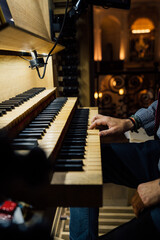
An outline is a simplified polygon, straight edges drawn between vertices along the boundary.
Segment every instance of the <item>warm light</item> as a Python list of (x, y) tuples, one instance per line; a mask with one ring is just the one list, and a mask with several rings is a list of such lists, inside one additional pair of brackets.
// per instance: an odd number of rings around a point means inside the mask
[(99, 92), (99, 98), (102, 98), (103, 95), (102, 92)]
[(113, 84), (114, 88), (117, 84), (115, 80), (114, 80), (112, 84)]
[(132, 33), (135, 34), (149, 33), (150, 33), (150, 29), (138, 29), (136, 30), (132, 30)]
[(124, 95), (124, 89), (122, 88), (120, 89), (119, 90), (119, 95)]
[(120, 60), (124, 60), (125, 58), (125, 50), (123, 45), (121, 43), (120, 54), (119, 56)]
[(99, 30), (95, 31), (94, 36), (94, 61), (101, 61), (102, 59), (102, 50), (101, 35), (101, 29), (97, 29)]
[(155, 29), (154, 23), (149, 19), (147, 18), (139, 18), (135, 20), (131, 27), (131, 30), (133, 34), (138, 34), (149, 33), (153, 30)]
[(95, 92), (94, 94), (94, 98), (97, 99), (98, 99), (98, 92)]

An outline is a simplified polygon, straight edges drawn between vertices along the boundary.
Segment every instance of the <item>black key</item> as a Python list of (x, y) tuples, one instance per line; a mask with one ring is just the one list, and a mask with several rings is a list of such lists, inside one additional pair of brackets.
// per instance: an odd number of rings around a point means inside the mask
[(72, 133), (76, 132), (79, 133), (83, 133), (87, 132), (87, 129), (86, 128), (82, 129), (78, 129), (70, 128), (68, 131), (68, 133)]
[(0, 107), (7, 108), (5, 107), (9, 107), (13, 109), (15, 108), (13, 104), (5, 104), (7, 103), (3, 104), (5, 103), (0, 103)]
[(86, 138), (86, 133), (82, 134), (84, 133), (67, 133), (66, 138), (70, 137), (68, 138), (73, 137), (82, 138)]
[(56, 162), (56, 164), (79, 164), (83, 165), (83, 161), (79, 159), (57, 159)]
[(12, 97), (14, 98), (10, 98), (9, 101), (18, 101), (21, 105), (24, 101), (24, 100), (20, 98)]
[(44, 128), (42, 127), (47, 128), (49, 127), (49, 124), (45, 124), (43, 123), (39, 124), (33, 123), (32, 125), (32, 123), (28, 125), (29, 127), (36, 128)]
[(46, 132), (46, 128), (31, 128), (27, 127), (23, 130), (33, 131), (37, 131), (35, 130), (42, 131), (45, 133)]
[(0, 109), (0, 111), (3, 113), (1, 114), (6, 114), (6, 109)]
[(19, 98), (24, 100), (22, 101), (28, 101), (30, 98), (31, 97), (19, 95), (19, 97), (17, 94), (16, 98), (18, 99)]
[(33, 130), (35, 131), (29, 130), (24, 130), (20, 132), (23, 133), (40, 133), (43, 137), (44, 133), (41, 129), (41, 131), (39, 130)]
[(24, 143), (18, 142), (13, 142), (12, 145), (13, 149), (16, 150), (30, 150), (36, 147), (37, 147), (38, 144), (35, 142), (22, 142)]
[(42, 113), (36, 117), (44, 117), (49, 118), (47, 117), (52, 118), (54, 119), (56, 116), (56, 114), (46, 113)]
[(76, 126), (72, 126), (69, 130), (68, 132), (72, 132), (72, 129), (74, 133), (74, 129), (76, 131), (79, 131), (80, 133), (81, 130), (85, 132), (87, 132), (88, 128), (89, 127), (83, 128), (83, 126), (78, 126), (74, 125)]
[(78, 150), (83, 150), (84, 152), (85, 148), (84, 146), (79, 146), (71, 145), (69, 146), (62, 146), (61, 151), (63, 151), (64, 149), (64, 151), (72, 149), (70, 150), (75, 150), (73, 149)]
[(53, 120), (53, 118), (51, 117), (46, 118), (48, 117), (42, 117), (44, 116), (40, 117), (41, 116), (38, 117), (37, 117), (33, 120), (38, 121), (44, 121), (42, 122), (48, 121), (52, 122)]
[(37, 117), (53, 117), (57, 115), (54, 113), (52, 113), (48, 112), (50, 113), (45, 113), (41, 112)]
[(50, 121), (38, 121), (34, 120), (30, 123), (33, 124), (47, 124), (48, 126), (51, 125)]
[(15, 143), (18, 142), (16, 143), (20, 142), (18, 143), (22, 142), (20, 143), (25, 142), (34, 142), (38, 144), (36, 137), (35, 139), (33, 138), (16, 138), (12, 140), (14, 141), (13, 142)]
[(80, 137), (72, 136), (74, 137), (69, 137), (65, 138), (64, 142), (65, 141), (72, 141), (70, 140), (77, 141), (85, 141), (86, 138), (84, 137)]
[(75, 153), (79, 153), (79, 152), (84, 154), (84, 149), (83, 148), (81, 149), (77, 147), (78, 148), (73, 148), (67, 147), (69, 148), (61, 148), (60, 153), (70, 153), (68, 152)]
[(12, 111), (12, 107), (8, 106), (0, 106), (0, 110), (2, 111), (3, 109), (6, 113), (6, 111)]
[(79, 123), (78, 125), (74, 123), (71, 123), (71, 128), (76, 128), (76, 127), (80, 129), (84, 129), (87, 128), (86, 126), (85, 128), (83, 123)]
[(2, 104), (10, 105), (17, 106), (18, 106), (22, 103), (20, 101), (12, 100), (13, 101), (10, 100), (2, 102)]
[(34, 138), (41, 139), (42, 138), (42, 134), (40, 133), (19, 133), (18, 137), (21, 138)]
[(81, 141), (80, 139), (80, 141), (76, 140), (66, 140), (68, 141), (64, 141), (63, 146), (70, 145), (78, 145), (79, 146), (80, 145), (85, 146), (86, 144), (86, 142), (85, 141)]
[(70, 159), (74, 159), (72, 158), (79, 159), (83, 159), (84, 157), (84, 152), (83, 151), (81, 152), (64, 152), (66, 153), (60, 152), (58, 156), (58, 157), (62, 159), (67, 159), (65, 158)]
[(55, 164), (55, 168), (54, 166), (55, 171), (83, 171), (82, 165), (80, 164)]
[(48, 109), (44, 110), (40, 113), (45, 114), (58, 114), (58, 111), (52, 110), (46, 110)]
[[(23, 101), (23, 102), (28, 101), (29, 98), (27, 97), (16, 96), (15, 99), (17, 99)], [(13, 97), (12, 99), (14, 99)]]

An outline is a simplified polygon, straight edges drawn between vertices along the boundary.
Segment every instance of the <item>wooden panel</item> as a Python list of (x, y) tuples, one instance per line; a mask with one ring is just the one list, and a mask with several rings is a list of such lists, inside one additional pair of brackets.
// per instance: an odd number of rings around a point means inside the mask
[(52, 9), (51, 0), (46, 0), (48, 1), (44, 0), (40, 0), (40, 1), (36, 1), (36, 3), (38, 2), (39, 5), (42, 13), (44, 23), (47, 30), (47, 32), (50, 39), (51, 37), (51, 28), (50, 23), (51, 25), (50, 20), (50, 15), (49, 11)]
[(63, 3), (61, 2), (66, 3), (66, 0), (53, 0), (53, 3)]
[[(39, 53), (37, 54), (48, 54), (49, 52), (52, 48), (54, 44), (54, 42), (47, 40), (43, 38), (39, 38), (39, 36), (33, 34), (20, 28), (11, 26), (9, 25), (7, 25), (3, 27), (0, 32), (0, 50), (20, 51), (24, 51), (29, 52), (35, 50)], [(53, 52), (54, 53), (55, 53), (62, 50), (64, 47), (60, 46), (62, 45), (57, 45)]]
[(25, 184), (20, 180), (18, 180), (22, 182), (20, 182), (19, 186), (17, 186), (17, 180), (16, 182), (12, 181), (9, 187), (10, 193), (10, 197), (11, 195), (13, 199), (17, 199), (20, 201), (24, 201), (31, 204), (35, 206), (46, 207), (55, 207), (59, 206), (70, 207), (101, 207), (102, 205), (102, 186), (100, 185), (92, 185), (88, 186), (80, 185), (67, 185), (69, 186), (63, 185), (49, 185), (51, 186), (41, 185), (37, 186), (36, 188), (33, 186)]
[[(90, 106), (90, 96), (91, 92), (90, 79), (91, 78), (89, 70), (91, 62), (92, 62), (90, 58), (91, 58), (91, 54), (90, 50), (91, 48), (92, 40), (89, 35), (91, 26), (90, 25), (89, 17), (89, 13), (85, 13), (87, 14), (83, 14), (83, 16), (80, 16), (79, 21), (77, 21), (77, 27), (78, 31), (77, 33), (79, 37), (80, 46), (79, 50), (80, 54), (79, 55), (80, 59), (80, 63), (81, 75), (79, 81), (80, 86), (79, 87), (79, 96), (80, 102), (82, 106)], [(84, 38), (84, 34), (85, 32), (85, 36)], [(94, 80), (93, 78), (92, 81)]]
[(55, 8), (54, 10), (54, 14), (57, 15), (65, 14), (65, 8)]
[[(48, 63), (45, 77), (41, 81), (38, 77), (36, 70), (31, 70), (29, 67), (29, 62), (24, 60), (17, 56), (0, 56), (0, 87), (1, 85), (0, 92), (0, 102), (9, 99), (10, 97), (14, 97), (17, 94), (25, 91), (33, 87), (45, 87), (50, 89), (54, 87), (53, 82), (52, 60), (52, 58), (50, 58)], [(43, 70), (44, 69), (40, 69), (41, 74)]]
[(50, 38), (49, 15), (49, 7), (48, 0), (13, 0), (7, 0), (10, 10), (16, 26), (18, 26), (36, 34), (37, 34), (46, 38)]

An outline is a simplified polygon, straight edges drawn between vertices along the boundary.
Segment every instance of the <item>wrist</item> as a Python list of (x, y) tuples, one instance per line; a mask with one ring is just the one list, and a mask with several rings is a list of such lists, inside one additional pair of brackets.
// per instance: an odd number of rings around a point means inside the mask
[(138, 133), (138, 129), (141, 127), (141, 123), (140, 119), (136, 116), (135, 115), (131, 115), (128, 119), (133, 123), (133, 129), (132, 127), (131, 131), (134, 131)]
[(134, 125), (133, 121), (132, 121), (128, 118), (129, 119), (125, 119), (125, 131), (133, 130), (134, 129)]
[(158, 187), (157, 191), (158, 189), (157, 193), (158, 191), (158, 195), (159, 197), (158, 196), (159, 200), (158, 202), (160, 202), (160, 177), (158, 180)]

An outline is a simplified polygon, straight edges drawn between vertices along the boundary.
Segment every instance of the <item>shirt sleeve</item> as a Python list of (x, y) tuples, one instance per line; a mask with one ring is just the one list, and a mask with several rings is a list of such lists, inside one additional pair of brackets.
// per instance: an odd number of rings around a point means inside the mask
[(142, 108), (138, 110), (135, 114), (136, 117), (140, 120), (141, 124), (141, 126), (145, 129), (146, 133), (150, 136), (154, 135), (155, 118), (155, 114), (157, 106), (157, 102), (158, 102), (157, 100), (155, 101), (147, 108)]

